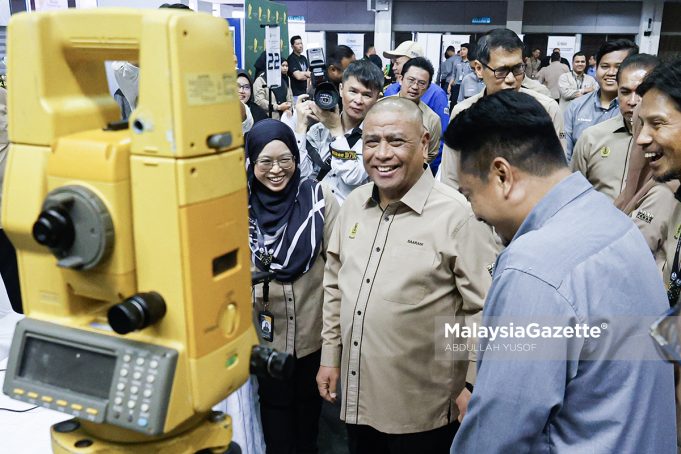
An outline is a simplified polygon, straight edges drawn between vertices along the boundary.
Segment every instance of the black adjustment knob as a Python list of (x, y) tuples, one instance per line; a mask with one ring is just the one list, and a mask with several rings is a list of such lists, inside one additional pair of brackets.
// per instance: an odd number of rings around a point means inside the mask
[(74, 225), (68, 212), (61, 207), (53, 207), (45, 210), (40, 214), (33, 226), (32, 233), (34, 238), (38, 243), (58, 251), (65, 251), (69, 249), (74, 242), (75, 234)]
[(295, 359), (291, 354), (279, 352), (271, 348), (257, 345), (252, 348), (250, 363), (250, 372), (259, 377), (271, 377), (276, 379), (285, 380), (292, 378), (295, 365)]
[(126, 334), (133, 331), (145, 328), (157, 322), (163, 318), (166, 312), (166, 304), (161, 295), (155, 292), (137, 293), (123, 302), (111, 307), (108, 312), (108, 322), (114, 331), (119, 334)]

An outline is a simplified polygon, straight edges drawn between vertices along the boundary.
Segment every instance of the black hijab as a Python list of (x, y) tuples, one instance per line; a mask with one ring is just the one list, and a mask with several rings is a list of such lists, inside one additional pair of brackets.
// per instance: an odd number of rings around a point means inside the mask
[(245, 104), (249, 107), (255, 123), (256, 123), (268, 117), (267, 113), (259, 106), (255, 103), (254, 99), (254, 95), (253, 84), (251, 79), (247, 72), (243, 71), (239, 71), (237, 74), (237, 78), (240, 77), (245, 77), (248, 81), (251, 88), (250, 94), (249, 98)]
[[(276, 120), (266, 119), (255, 124), (249, 133), (246, 141), (247, 175), (249, 190), (249, 242), (252, 254), (252, 261), (259, 270), (272, 270), (279, 282), (292, 282), (309, 270), (320, 251), (323, 235), (325, 203), (321, 185), (314, 180), (301, 178), (299, 166), (300, 157), (293, 131), (285, 124)], [(270, 190), (255, 177), (255, 163), (265, 146), (275, 140), (283, 142), (291, 152), (296, 163), (295, 171), (284, 189), (276, 192)]]

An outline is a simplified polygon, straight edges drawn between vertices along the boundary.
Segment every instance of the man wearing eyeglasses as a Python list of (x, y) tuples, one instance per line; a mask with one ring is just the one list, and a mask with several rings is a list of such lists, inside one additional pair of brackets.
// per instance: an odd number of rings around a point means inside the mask
[[(484, 82), (486, 87), (484, 91), (463, 101), (455, 106), (452, 113), (450, 123), (460, 113), (474, 104), (483, 97), (504, 90), (513, 90), (528, 94), (533, 97), (545, 108), (552, 120), (555, 129), (562, 143), (564, 139), (563, 120), (556, 101), (535, 91), (520, 87), (525, 75), (525, 65), (523, 61), (523, 53), (524, 45), (515, 32), (507, 29), (494, 29), (480, 39), (476, 46), (477, 59), (474, 63), (475, 71)], [(441, 181), (453, 187), (458, 188), (458, 178), (455, 164), (456, 152), (445, 144), (442, 155), (441, 176)]]
[(420, 99), (430, 86), (434, 71), (432, 64), (425, 57), (416, 57), (405, 63), (402, 69), (403, 78), (400, 90), (398, 96), (412, 101), (417, 104), (422, 113), (424, 126), (429, 133), (430, 137), (429, 141), (427, 162), (430, 163), (437, 157), (439, 150), (442, 131), (442, 127), (439, 116), (428, 106)]

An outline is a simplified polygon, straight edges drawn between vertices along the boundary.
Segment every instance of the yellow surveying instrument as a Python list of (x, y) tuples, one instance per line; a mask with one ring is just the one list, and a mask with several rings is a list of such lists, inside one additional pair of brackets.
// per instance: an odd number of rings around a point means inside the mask
[[(288, 357), (258, 347), (251, 315), (247, 198), (241, 119), (230, 33), (225, 20), (202, 14), (176, 10), (101, 9), (19, 14), (11, 18), (8, 34), (9, 77), (12, 82), (8, 97), (10, 146), (2, 207), (3, 226), (17, 249), (26, 318), (16, 326), (3, 389), (7, 396), (76, 416), (52, 427), (52, 446), (55, 453), (230, 452), (231, 418), (210, 409), (246, 381), (250, 370), (284, 374), (292, 367)], [(110, 59), (140, 62), (139, 101), (128, 122), (119, 122), (120, 110), (109, 93), (104, 64)]]

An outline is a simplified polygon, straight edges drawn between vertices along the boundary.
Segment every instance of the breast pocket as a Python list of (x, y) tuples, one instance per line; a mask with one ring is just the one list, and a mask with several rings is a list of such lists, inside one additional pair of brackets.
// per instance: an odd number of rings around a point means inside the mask
[(410, 247), (396, 247), (387, 251), (381, 262), (377, 283), (385, 300), (402, 304), (415, 305), (421, 302), (425, 296), (427, 280), (432, 272), (434, 261), (434, 256), (432, 252)]

